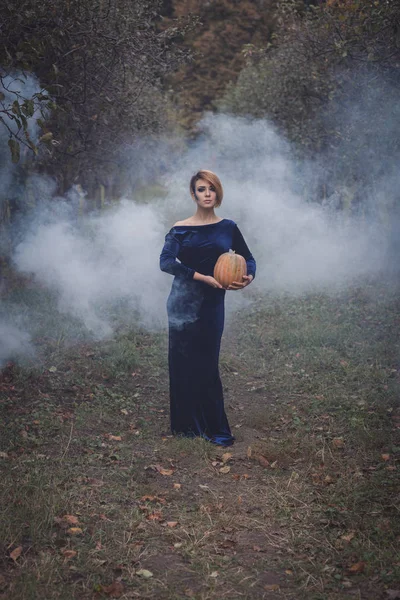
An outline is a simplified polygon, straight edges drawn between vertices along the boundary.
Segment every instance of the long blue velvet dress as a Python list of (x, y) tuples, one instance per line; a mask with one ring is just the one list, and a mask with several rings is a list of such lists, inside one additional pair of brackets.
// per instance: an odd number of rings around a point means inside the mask
[(169, 330), (170, 415), (172, 433), (191, 437), (200, 436), (218, 445), (229, 446), (234, 442), (224, 408), (223, 392), (218, 367), (220, 346), (224, 325), (224, 306), (225, 290), (212, 287), (193, 279), (195, 271), (205, 275), (212, 275), (216, 261), (221, 254), (232, 249), (243, 256), (247, 263), (247, 274), (255, 276), (256, 263), (235, 221), (224, 219), (216, 223), (205, 225), (185, 225), (173, 227), (166, 236), (160, 259), (160, 269), (175, 276), (167, 303)]

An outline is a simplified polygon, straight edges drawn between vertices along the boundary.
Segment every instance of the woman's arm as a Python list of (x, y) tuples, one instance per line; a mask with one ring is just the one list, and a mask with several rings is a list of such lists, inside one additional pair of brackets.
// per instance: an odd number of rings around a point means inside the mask
[(251, 276), (251, 280), (254, 279), (256, 272), (256, 262), (244, 239), (242, 234), (239, 229), (237, 225), (235, 227), (233, 237), (233, 250), (245, 258), (247, 267), (247, 276)]
[(197, 281), (200, 281), (212, 287), (219, 288), (223, 287), (212, 277), (201, 274), (177, 261), (177, 257), (180, 249), (180, 243), (178, 239), (174, 234), (173, 228), (166, 236), (164, 246), (160, 256), (160, 269), (165, 272), (184, 279), (193, 279)]
[(174, 234), (173, 228), (166, 236), (164, 245), (160, 257), (160, 269), (163, 271), (175, 276), (185, 279), (192, 279), (196, 271), (177, 261), (177, 257), (180, 249), (180, 243), (178, 239)]

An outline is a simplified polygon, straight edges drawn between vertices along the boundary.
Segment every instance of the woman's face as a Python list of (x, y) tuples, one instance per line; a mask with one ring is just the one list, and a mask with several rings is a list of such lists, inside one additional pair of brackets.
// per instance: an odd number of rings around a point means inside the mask
[(215, 188), (212, 183), (202, 179), (198, 179), (195, 184), (195, 198), (199, 207), (206, 208), (214, 208), (217, 202), (217, 197), (216, 193)]

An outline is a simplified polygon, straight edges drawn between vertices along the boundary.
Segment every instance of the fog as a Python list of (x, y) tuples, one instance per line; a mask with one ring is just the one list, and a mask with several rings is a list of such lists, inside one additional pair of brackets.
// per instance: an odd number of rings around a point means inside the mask
[[(159, 257), (165, 235), (174, 223), (193, 214), (195, 207), (187, 187), (192, 174), (202, 168), (213, 170), (220, 176), (224, 189), (224, 199), (217, 215), (236, 221), (257, 261), (257, 278), (247, 290), (227, 293), (228, 314), (232, 314), (242, 306), (265, 293), (272, 294), (290, 293), (295, 295), (318, 291), (335, 292), (369, 277), (374, 277), (387, 268), (389, 251), (387, 226), (378, 218), (334, 210), (335, 200), (327, 198), (323, 204), (311, 203), (307, 193), (310, 173), (321, 172), (323, 165), (298, 164), (289, 145), (266, 120), (250, 120), (223, 115), (207, 115), (200, 124), (201, 135), (167, 163), (150, 145), (147, 153), (146, 144), (141, 145), (141, 165), (150, 164), (152, 173), (159, 173), (157, 182), (167, 190), (166, 196), (153, 198), (145, 204), (133, 193), (106, 207), (102, 212), (78, 216), (76, 191), (71, 190), (68, 198), (54, 198), (54, 181), (36, 176), (28, 182), (39, 199), (35, 208), (19, 222), (18, 241), (11, 256), (17, 272), (32, 277), (41, 290), (48, 290), (56, 298), (58, 311), (80, 322), (82, 328), (98, 339), (112, 336), (116, 326), (125, 320), (152, 330), (166, 327), (166, 300), (173, 278), (159, 270)], [(1, 360), (24, 353), (28, 346), (31, 314), (20, 315), (16, 305), (10, 318), (0, 307)], [(390, 190), (386, 179), (385, 194), (395, 193), (399, 182), (392, 172)], [(115, 320), (114, 307), (122, 305), (124, 309)], [(164, 160), (159, 169), (156, 162)]]

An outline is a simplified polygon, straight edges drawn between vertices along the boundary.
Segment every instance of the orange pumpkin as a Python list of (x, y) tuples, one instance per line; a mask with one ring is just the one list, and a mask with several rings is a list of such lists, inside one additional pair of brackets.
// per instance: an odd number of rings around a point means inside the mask
[(214, 269), (214, 278), (225, 288), (235, 281), (238, 282), (242, 282), (243, 275), (247, 275), (247, 267), (246, 262), (243, 256), (236, 254), (233, 250), (229, 250), (229, 252), (223, 253), (218, 259)]

